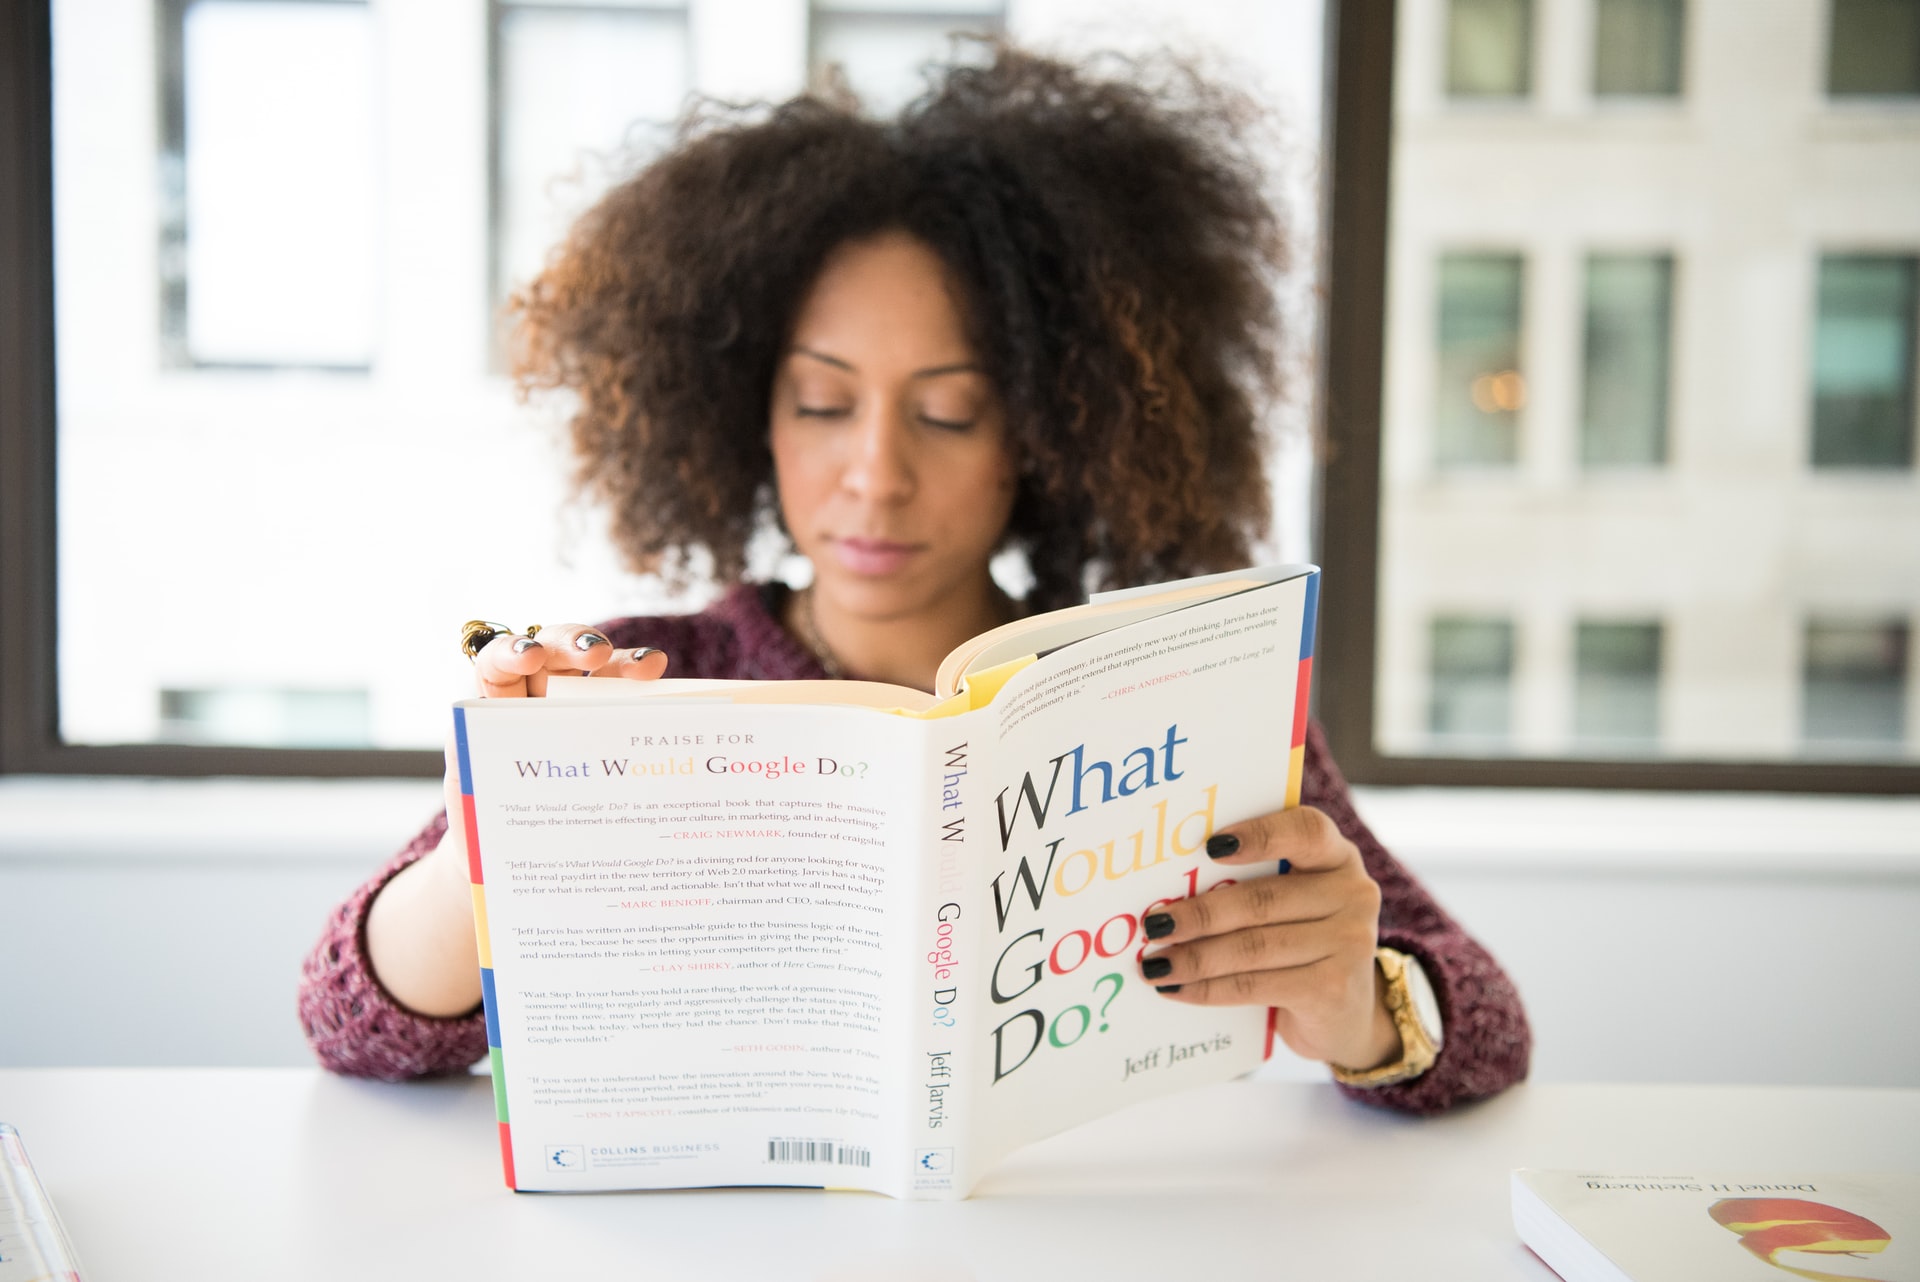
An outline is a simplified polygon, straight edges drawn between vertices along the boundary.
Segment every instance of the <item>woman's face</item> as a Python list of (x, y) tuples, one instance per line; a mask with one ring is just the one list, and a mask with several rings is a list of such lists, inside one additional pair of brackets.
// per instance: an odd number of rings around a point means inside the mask
[(839, 610), (871, 619), (902, 619), (928, 610), (957, 590), (983, 591), (990, 557), (1007, 526), (1016, 484), (1000, 401), (968, 339), (946, 267), (932, 250), (904, 232), (890, 232), (843, 245), (829, 256), (800, 309), (773, 386), (770, 435), (781, 512), (799, 551), (813, 561), (817, 593)]

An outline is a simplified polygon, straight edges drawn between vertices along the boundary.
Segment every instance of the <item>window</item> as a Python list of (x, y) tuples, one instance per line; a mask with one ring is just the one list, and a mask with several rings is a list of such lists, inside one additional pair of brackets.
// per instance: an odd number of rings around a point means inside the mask
[[(35, 0), (0, 54), (0, 508), (0, 651), (25, 658), (0, 665), (0, 770), (158, 774), (437, 775), (446, 707), (472, 680), (453, 643), (459, 621), (479, 615), (521, 624), (698, 607), (621, 567), (594, 513), (567, 504), (561, 403), (519, 406), (500, 372), (497, 305), (537, 267), (567, 221), (648, 152), (690, 92), (734, 102), (778, 101), (805, 87), (812, 57), (836, 64), (876, 110), (888, 110), (954, 30), (1005, 26), (1002, 0), (755, 0), (750, 23), (736, 0), (506, 0), (430, 6), (360, 0), (139, 0), (110, 22), (87, 0)], [(1318, 137), (1320, 0), (1261, 10), (1262, 42), (1238, 52), (1257, 89), (1296, 100), (1300, 138)], [(1244, 31), (1238, 0), (1158, 1), (1156, 42), (1201, 54)], [(1126, 45), (1124, 23), (1094, 32), (1072, 0), (1023, 4), (1014, 38), (1069, 51)], [(1287, 503), (1288, 559), (1305, 559), (1306, 505)], [(1311, 227), (1296, 239), (1301, 297), (1313, 299)], [(1316, 318), (1309, 307), (1293, 328), (1305, 364)], [(1318, 207), (1312, 178), (1286, 189), (1301, 209)], [(1307, 394), (1285, 412), (1304, 421)]]
[(376, 316), (374, 49), (372, 18), (366, 4), (329, 0), (168, 0), (161, 10), (162, 62), (161, 356), (170, 365), (366, 369), (374, 358)]
[(685, 6), (632, 4), (560, 5), (503, 1), (495, 5), (492, 284), (496, 318), (511, 291), (531, 278), (570, 223), (628, 166), (662, 141), (664, 127), (674, 119), (692, 87), (692, 50)]
[(1585, 264), (1585, 317), (1581, 460), (1588, 467), (1661, 464), (1666, 456), (1673, 263), (1668, 255), (1592, 255)]
[(1645, 751), (1659, 739), (1662, 628), (1658, 622), (1580, 622), (1575, 633), (1575, 681), (1572, 731), (1576, 751), (1605, 752), (1628, 748)]
[(1920, 260), (1914, 257), (1828, 256), (1820, 260), (1813, 365), (1812, 462), (1818, 468), (1906, 468), (1912, 466), (1915, 410), (1916, 275)]
[(1431, 624), (1431, 689), (1429, 728), (1434, 739), (1460, 751), (1492, 751), (1504, 748), (1510, 731), (1514, 654), (1514, 631), (1512, 622), (1494, 617), (1438, 617)]
[(1435, 421), (1436, 459), (1441, 466), (1511, 464), (1519, 452), (1519, 413), (1525, 404), (1525, 382), (1519, 371), (1523, 269), (1518, 255), (1448, 254), (1439, 263), (1438, 352)]
[(1827, 77), (1828, 94), (1836, 97), (1920, 95), (1920, 0), (1832, 0)]
[[(1824, 624), (1920, 622), (1920, 472), (1914, 468), (1916, 259), (1920, 259), (1920, 113), (1878, 108), (1865, 117), (1795, 88), (1791, 60), (1818, 72), (1803, 34), (1850, 20), (1828, 0), (1692, 0), (1671, 7), (1576, 0), (1537, 8), (1540, 112), (1463, 111), (1456, 94), (1433, 91), (1421, 69), (1459, 64), (1465, 33), (1497, 8), (1411, 0), (1340, 8), (1329, 228), (1322, 559), (1328, 586), (1315, 662), (1320, 716), (1347, 776), (1365, 783), (1920, 791), (1920, 709), (1910, 680), (1895, 699), (1888, 665), (1807, 689), (1809, 593)], [(1593, 16), (1595, 84), (1625, 87), (1605, 66), (1631, 28), (1712, 53), (1713, 76), (1683, 76), (1687, 114), (1583, 109), (1582, 14)], [(1838, 691), (1878, 688), (1879, 729), (1825, 732)], [(1767, 57), (1732, 57), (1705, 33), (1748, 33)], [(1875, 633), (1874, 654), (1911, 645)]]
[(1449, 0), (1446, 53), (1446, 83), (1448, 95), (1460, 98), (1524, 98), (1531, 92), (1532, 0)]
[(1594, 56), (1593, 89), (1596, 97), (1673, 97), (1681, 92), (1685, 0), (1597, 0), (1594, 10)]
[(924, 84), (919, 68), (929, 60), (945, 56), (955, 32), (990, 33), (1004, 29), (1004, 4), (983, 0), (890, 0), (880, 9), (870, 0), (813, 0), (810, 28), (810, 61), (815, 81), (838, 77), (859, 97), (866, 109), (880, 115), (896, 111), (919, 93)]
[(1897, 753), (1906, 734), (1905, 713), (1910, 630), (1904, 621), (1867, 623), (1816, 619), (1806, 625), (1803, 686), (1803, 738), (1815, 752)]

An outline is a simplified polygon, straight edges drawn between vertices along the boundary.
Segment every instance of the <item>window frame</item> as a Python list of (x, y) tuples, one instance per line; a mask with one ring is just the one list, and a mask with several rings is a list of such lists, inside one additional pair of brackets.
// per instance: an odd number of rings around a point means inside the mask
[(61, 742), (58, 728), (55, 476), (56, 388), (54, 346), (51, 0), (7, 6), (0, 32), (0, 168), (9, 178), (0, 188), (0, 653), (14, 658), (0, 665), (0, 773), (169, 776), (388, 777), (436, 777), (445, 769), (441, 753), (429, 751), (293, 749), (157, 744), (77, 745)]
[(1324, 450), (1318, 541), (1325, 574), (1315, 661), (1316, 708), (1334, 755), (1350, 782), (1372, 785), (1893, 794), (1920, 795), (1920, 764), (1788, 761), (1617, 760), (1389, 755), (1378, 750), (1374, 739), (1379, 583), (1381, 442), (1397, 3), (1329, 2), (1327, 24), (1330, 78), (1321, 221), (1328, 286), (1322, 291), (1321, 430)]
[[(1329, 287), (1321, 292), (1320, 409), (1325, 453), (1319, 523), (1328, 591), (1322, 601), (1315, 698), (1330, 742), (1349, 779), (1368, 784), (1883, 793), (1920, 793), (1920, 766), (1806, 762), (1691, 762), (1407, 757), (1382, 755), (1373, 747), (1380, 445), (1395, 5), (1327, 0), (1328, 87), (1322, 225)], [(0, 653), (12, 657), (0, 665), (0, 773), (172, 776), (438, 777), (444, 765), (433, 751), (294, 749), (147, 744), (71, 746), (58, 739), (56, 648), (55, 403), (50, 0), (7, 7), (0, 24), (0, 169), (10, 180), (0, 187)]]

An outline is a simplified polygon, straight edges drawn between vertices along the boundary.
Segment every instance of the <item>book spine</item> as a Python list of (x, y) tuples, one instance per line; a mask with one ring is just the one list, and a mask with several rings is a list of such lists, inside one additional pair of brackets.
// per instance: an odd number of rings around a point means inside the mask
[(1288, 808), (1299, 805), (1303, 780), (1306, 736), (1308, 721), (1320, 575), (1317, 570), (1305, 577), (1303, 611), (1289, 759), (1289, 774), (1284, 805)]
[[(1316, 569), (1305, 577), (1299, 655), (1295, 687), (1289, 756), (1289, 772), (1283, 807), (1290, 808), (1300, 805), (1303, 785), (1306, 737), (1308, 723), (1320, 577)], [(1277, 1009), (1269, 1008), (1265, 1037), (1264, 1058), (1271, 1059), (1278, 1039)]]
[(973, 1076), (966, 1069), (977, 1020), (970, 1014), (980, 945), (976, 917), (967, 895), (975, 778), (979, 770), (973, 732), (981, 722), (965, 714), (928, 723), (932, 751), (927, 762), (929, 808), (921, 824), (926, 835), (916, 894), (914, 969), (919, 976), (913, 1009), (912, 1059), (907, 1069), (909, 1196), (920, 1200), (961, 1197), (971, 1182), (966, 1137), (973, 1127), (969, 1094)]
[(479, 961), (490, 1068), (505, 1183), (509, 1189), (517, 1189), (498, 1008), (487, 915), (483, 864), (466, 724), (466, 709), (454, 708), (456, 752), (459, 771), (463, 827), (465, 835)]

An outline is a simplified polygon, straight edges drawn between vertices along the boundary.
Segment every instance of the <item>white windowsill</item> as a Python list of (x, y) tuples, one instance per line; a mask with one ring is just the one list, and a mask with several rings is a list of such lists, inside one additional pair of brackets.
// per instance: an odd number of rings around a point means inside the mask
[[(1618, 872), (1698, 875), (1920, 878), (1920, 798), (1500, 789), (1357, 788), (1358, 809), (1390, 850), (1417, 870), (1435, 872)], [(0, 779), (0, 862), (91, 860), (176, 861), (261, 860), (343, 863), (370, 868), (399, 848), (440, 806), (437, 781), (181, 780), (87, 777), (13, 776)]]

